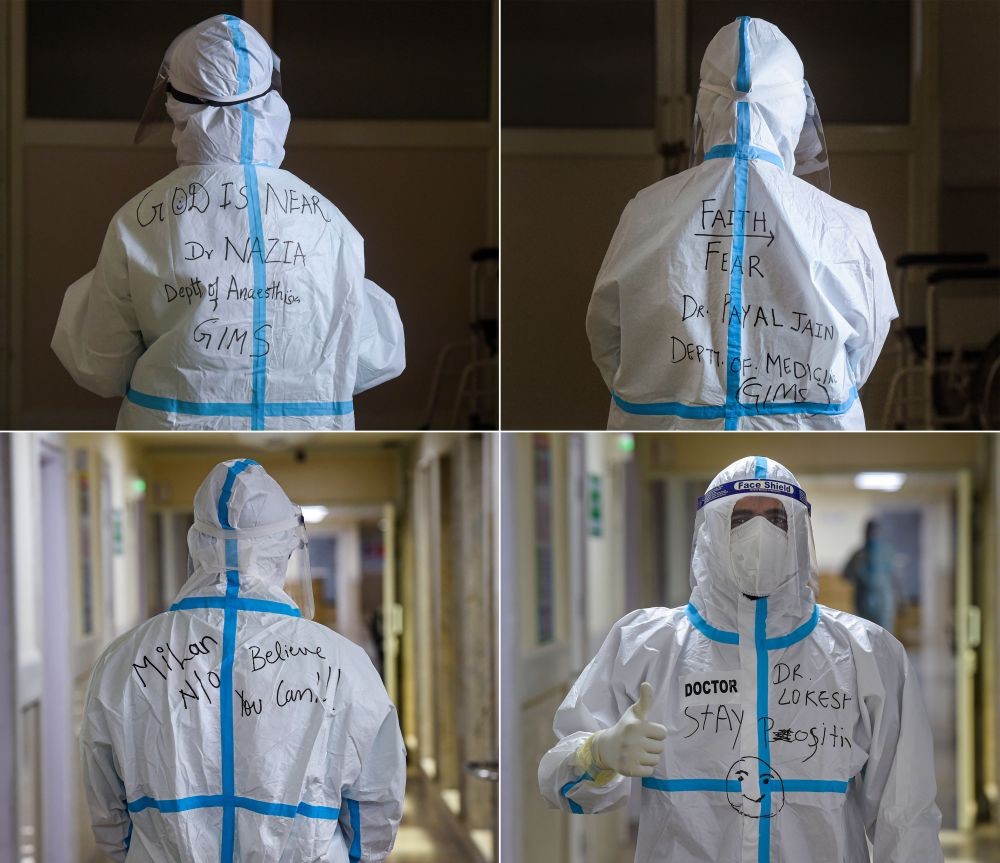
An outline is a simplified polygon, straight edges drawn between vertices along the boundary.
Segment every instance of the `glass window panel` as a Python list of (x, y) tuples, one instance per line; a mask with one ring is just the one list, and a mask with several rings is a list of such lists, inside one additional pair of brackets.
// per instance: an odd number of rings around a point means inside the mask
[(777, 26), (795, 45), (803, 61), (806, 77), (815, 96), (824, 123), (864, 124), (905, 124), (909, 122), (911, 4), (906, 0), (872, 3), (856, 3), (839, 0), (690, 0), (688, 22), (689, 67), (688, 72), (692, 93), (696, 92), (701, 61), (706, 47), (718, 30), (741, 15), (763, 18)]
[(133, 119), (139, 121), (167, 46), (183, 30), (214, 15), (226, 12), (240, 13), (240, 3), (205, 0), (151, 0), (79, 2), (75, 0), (31, 0), (27, 5), (27, 116), (37, 118), (76, 119)]
[(483, 120), (489, 118), (490, 102), (492, 8), (489, 0), (276, 0), (273, 13), (274, 49), (282, 59), (283, 94), (294, 118), (410, 120)]
[(502, 57), (502, 117), (505, 127), (648, 128), (654, 125), (655, 87), (655, 8), (652, 0), (505, 0), (503, 7)]

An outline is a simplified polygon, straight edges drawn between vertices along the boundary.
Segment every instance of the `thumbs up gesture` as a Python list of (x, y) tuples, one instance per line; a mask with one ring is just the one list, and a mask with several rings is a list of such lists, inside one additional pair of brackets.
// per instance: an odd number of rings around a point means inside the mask
[(664, 726), (646, 719), (653, 702), (653, 690), (650, 683), (642, 682), (639, 701), (632, 705), (614, 726), (594, 734), (591, 743), (593, 757), (599, 766), (627, 776), (640, 777), (650, 777), (665, 747), (666, 730)]

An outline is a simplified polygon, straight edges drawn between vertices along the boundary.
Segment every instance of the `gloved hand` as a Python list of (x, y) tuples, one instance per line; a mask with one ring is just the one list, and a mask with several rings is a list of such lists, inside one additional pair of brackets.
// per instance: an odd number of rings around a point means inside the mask
[(657, 723), (645, 721), (653, 700), (653, 690), (650, 683), (642, 682), (639, 701), (631, 706), (613, 727), (595, 733), (589, 740), (592, 759), (599, 768), (634, 777), (650, 777), (665, 747), (666, 727)]

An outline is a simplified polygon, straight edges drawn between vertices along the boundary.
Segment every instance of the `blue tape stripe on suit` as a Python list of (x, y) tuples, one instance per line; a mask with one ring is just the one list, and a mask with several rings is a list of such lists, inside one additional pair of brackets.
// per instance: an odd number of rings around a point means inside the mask
[[(220, 719), (222, 794), (228, 800), (223, 808), (222, 831), (220, 854), (220, 863), (232, 863), (235, 843), (235, 806), (230, 801), (235, 795), (233, 688), (233, 674), (238, 611), (229, 605), (224, 611), (223, 646), (220, 673)], [(236, 476), (256, 463), (245, 458), (234, 463), (229, 468), (218, 502), (219, 521), (223, 528), (232, 529), (230, 510), (232, 491)], [(239, 555), (237, 539), (225, 539), (227, 589), (226, 601), (237, 600), (240, 586), (239, 573)]]
[(654, 777), (642, 778), (642, 787), (651, 789), (672, 792), (700, 791), (719, 792), (739, 792), (741, 787), (739, 781), (733, 780), (702, 778), (674, 779), (662, 779)]
[[(757, 672), (757, 717), (758, 739), (758, 758), (770, 764), (769, 742), (766, 718), (769, 714), (768, 692), (769, 678), (769, 667), (766, 631), (766, 624), (768, 601), (766, 596), (756, 600), (755, 617), (755, 641)], [(761, 816), (758, 823), (759, 833), (758, 863), (770, 863), (770, 835), (771, 787), (761, 781), (768, 771), (762, 762), (760, 766), (759, 781), (759, 792), (762, 796), (761, 805)]]
[[(144, 408), (172, 413), (206, 416), (226, 416), (252, 418), (253, 403), (225, 402), (196, 402), (152, 395), (135, 390), (129, 387), (126, 394), (128, 400)], [(353, 401), (348, 401), (314, 402), (264, 402), (262, 407), (264, 416), (335, 416), (353, 413)]]
[[(765, 149), (750, 145), (746, 150), (746, 158), (752, 161), (765, 161), (773, 164), (780, 168), (784, 169), (784, 162), (781, 156)], [(737, 148), (736, 144), (720, 144), (711, 148), (704, 156), (705, 160), (722, 159), (736, 158)]]
[(224, 609), (232, 607), (240, 611), (247, 611), (278, 614), (294, 617), (301, 617), (301, 612), (297, 607), (290, 605), (267, 600), (260, 600), (240, 597), (233, 601), (229, 601), (224, 597), (189, 597), (172, 604), (168, 611), (175, 611), (208, 608)]
[[(258, 431), (264, 428), (264, 413), (263, 406), (266, 399), (266, 354), (268, 350), (266, 336), (266, 267), (260, 255), (251, 255), (254, 285), (251, 386), (251, 428)], [(251, 243), (258, 249), (265, 249), (262, 226), (257, 173), (254, 164), (254, 137), (255, 119), (249, 104), (244, 102), (238, 106), (241, 118), (241, 161), (244, 166), (244, 175), (248, 204), (247, 209), (248, 227)], [(246, 93), (249, 88), (250, 58), (238, 17), (226, 16), (226, 22), (231, 32), (234, 50), (238, 63), (238, 94)]]
[(846, 793), (850, 784), (849, 781), (831, 780), (808, 780), (784, 779), (782, 785), (785, 791), (790, 792)]
[(348, 804), (349, 816), (353, 837), (349, 853), (349, 859), (350, 863), (360, 863), (362, 852), (362, 845), (360, 811), (359, 802), (355, 800), (345, 798), (342, 800)]
[[(735, 165), (732, 259), (729, 288), (731, 309), (742, 309), (743, 258), (744, 254), (745, 212), (747, 205), (748, 165), (745, 149), (749, 144), (749, 103), (739, 102), (737, 106), (737, 150)], [(726, 402), (725, 427), (728, 431), (737, 429), (739, 418), (739, 397), (742, 355), (742, 315), (733, 312), (728, 323), (726, 362)], [(737, 259), (742, 263), (736, 267)]]
[(758, 455), (755, 459), (755, 479), (767, 479), (767, 469), (766, 458)]
[(579, 784), (586, 780), (593, 779), (587, 771), (582, 776), (575, 780), (566, 783), (561, 787), (559, 792), (561, 797), (565, 798), (572, 814), (584, 814), (584, 810), (580, 804), (568, 797), (568, 793)]
[[(229, 519), (229, 507), (232, 491), (236, 476), (257, 463), (249, 459), (235, 461), (229, 468), (220, 495), (217, 507), (217, 513), (221, 527), (228, 530), (233, 529)], [(227, 555), (227, 567), (230, 566), (229, 559), (229, 545), (226, 549)], [(239, 564), (233, 562), (233, 567)]]
[[(266, 355), (269, 349), (267, 337), (266, 280), (266, 267), (260, 255), (252, 255), (252, 261), (254, 281), (252, 375), (252, 409), (251, 420), (252, 430), (264, 429), (264, 404), (266, 400)], [(257, 174), (250, 153), (244, 167), (248, 204), (248, 219), (252, 243), (256, 243), (258, 249), (265, 249), (262, 225)], [(248, 117), (253, 117), (244, 110), (244, 121)]]
[(700, 631), (709, 638), (715, 641), (730, 644), (739, 644), (739, 633), (735, 632), (718, 629), (710, 625), (701, 615), (693, 604), (689, 603), (686, 609), (687, 616), (691, 623)]
[[(760, 416), (794, 414), (808, 414), (839, 415), (845, 413), (853, 404), (858, 396), (857, 388), (852, 387), (845, 401), (828, 403), (816, 402), (776, 402), (766, 403), (762, 406), (752, 404), (738, 403), (731, 407), (736, 416)], [(649, 403), (628, 402), (615, 393), (611, 393), (615, 403), (626, 412), (642, 415), (672, 415), (693, 419), (718, 419), (727, 416), (727, 405), (703, 405), (693, 406), (675, 402)]]
[(169, 800), (159, 800), (146, 796), (128, 803), (127, 808), (130, 813), (137, 813), (149, 809), (155, 809), (163, 813), (176, 813), (207, 808), (219, 808), (227, 805), (270, 816), (293, 818), (299, 815), (306, 817), (327, 820), (338, 820), (340, 811), (338, 808), (305, 803), (291, 804), (264, 801), (238, 796), (228, 798), (224, 795), (200, 795), (191, 797)]
[(765, 640), (765, 645), (767, 650), (771, 650), (784, 648), (796, 643), (807, 637), (815, 628), (819, 619), (819, 609), (818, 605), (814, 604), (812, 614), (808, 621), (786, 635)]

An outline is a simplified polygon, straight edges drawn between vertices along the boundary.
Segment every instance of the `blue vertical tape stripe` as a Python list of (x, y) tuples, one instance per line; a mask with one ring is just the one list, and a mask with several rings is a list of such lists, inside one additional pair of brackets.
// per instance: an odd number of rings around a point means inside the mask
[[(222, 794), (226, 801), (223, 807), (222, 832), (220, 851), (220, 863), (232, 863), (234, 857), (236, 808), (233, 801), (235, 794), (233, 687), (233, 670), (235, 654), (237, 619), (238, 612), (235, 607), (227, 603), (224, 614), (222, 661), (220, 672), (220, 717)], [(234, 462), (229, 468), (218, 500), (218, 514), (223, 528), (232, 529), (232, 520), (230, 511), (233, 487), (237, 476), (256, 463), (248, 458)], [(239, 571), (239, 551), (236, 539), (225, 539), (225, 546), (227, 586), (226, 598), (230, 603), (238, 598), (240, 586)]]
[(737, 106), (737, 151), (734, 163), (735, 172), (732, 253), (729, 292), (730, 296), (729, 319), (727, 338), (727, 364), (725, 429), (737, 430), (740, 417), (739, 394), (742, 354), (742, 293), (745, 222), (745, 212), (747, 205), (748, 170), (749, 164), (746, 151), (749, 144), (749, 104), (741, 101)]
[[(748, 102), (737, 102), (737, 137), (734, 158), (735, 171), (730, 283), (730, 317), (727, 335), (726, 409), (724, 426), (726, 430), (736, 430), (739, 425), (739, 395), (742, 355), (742, 292), (745, 224), (750, 148), (750, 115)], [(740, 93), (748, 93), (751, 85), (748, 35), (749, 17), (740, 17), (739, 48), (736, 88)]]
[(767, 479), (767, 461), (765, 457), (757, 456), (755, 459), (755, 479)]
[[(251, 253), (254, 286), (251, 385), (251, 430), (263, 430), (265, 421), (267, 341), (265, 335), (267, 321), (266, 298), (266, 269), (263, 259), (264, 244), (257, 172), (254, 163), (254, 137), (255, 119), (248, 102), (239, 105), (241, 120), (241, 161), (244, 166), (244, 177), (248, 202), (247, 213), (251, 247), (260, 250), (258, 254)], [(231, 33), (237, 64), (238, 86), (237, 96), (249, 90), (250, 60), (245, 38), (238, 17), (227, 15), (226, 21)]]
[(252, 459), (243, 459), (235, 462), (229, 467), (225, 481), (221, 490), (217, 509), (217, 513), (221, 527), (228, 530), (234, 529), (230, 522), (229, 509), (235, 477), (248, 468), (258, 464)]
[(350, 863), (360, 863), (362, 852), (361, 821), (360, 816), (360, 806), (358, 801), (346, 798), (343, 799), (348, 805), (349, 817), (352, 834), (352, 842), (349, 851), (349, 857)]
[[(756, 600), (755, 619), (755, 642), (757, 673), (757, 708), (758, 758), (770, 764), (770, 755), (767, 725), (766, 719), (769, 713), (768, 685), (769, 681), (769, 668), (766, 627), (768, 601), (766, 596)], [(761, 804), (761, 816), (759, 820), (759, 834), (758, 863), (770, 863), (770, 836), (771, 784), (764, 785), (761, 780), (768, 773), (768, 769), (761, 763), (759, 778), (759, 792), (762, 796)]]
[(268, 349), (266, 333), (267, 316), (266, 301), (266, 267), (262, 258), (266, 247), (264, 243), (257, 174), (250, 153), (249, 160), (245, 159), (244, 170), (248, 202), (248, 218), (252, 244), (260, 250), (260, 254), (251, 254), (254, 281), (252, 370), (251, 425), (252, 430), (262, 430), (264, 426), (266, 393), (266, 356)]
[(748, 30), (751, 18), (743, 15), (738, 19), (740, 23), (738, 64), (736, 85), (736, 89), (742, 93), (748, 93), (751, 87), (750, 64), (750, 55), (748, 37)]

